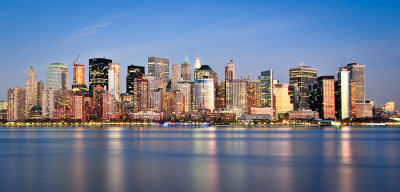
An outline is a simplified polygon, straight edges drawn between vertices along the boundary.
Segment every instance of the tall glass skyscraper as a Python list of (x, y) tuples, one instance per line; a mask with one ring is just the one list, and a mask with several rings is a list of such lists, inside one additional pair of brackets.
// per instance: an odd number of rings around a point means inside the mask
[(134, 83), (135, 79), (141, 75), (145, 75), (145, 68), (144, 66), (140, 66), (130, 65), (127, 69), (126, 86), (126, 92), (130, 95), (134, 95)]
[(301, 66), (297, 68), (290, 68), (289, 71), (289, 80), (290, 84), (289, 89), (289, 93), (291, 97), (291, 101), (294, 105), (294, 110), (299, 110), (310, 109), (310, 85), (318, 83), (317, 82), (317, 69), (314, 69), (308, 66)]
[(36, 75), (32, 65), (31, 66), (29, 70), (28, 70), (26, 82), (26, 97), (25, 95), (26, 101), (26, 117), (29, 118), (30, 118), (30, 112), (33, 106), (37, 105), (37, 84)]
[(195, 103), (196, 109), (201, 110), (209, 110), (213, 113), (215, 105), (214, 104), (215, 100), (214, 89), (214, 83), (212, 78), (206, 78), (204, 79), (196, 79), (195, 82), (194, 86), (195, 98)]
[(50, 88), (56, 90), (64, 88), (67, 89), (68, 87), (68, 72), (67, 68), (64, 64), (60, 63), (54, 63), (50, 65), (47, 71), (46, 78), (46, 84), (48, 90)]
[(95, 86), (99, 85), (108, 90), (108, 72), (109, 64), (112, 63), (112, 60), (104, 58), (92, 58), (94, 59), (89, 59), (89, 89), (91, 92)]
[(169, 59), (156, 56), (152, 56), (154, 57), (148, 57), (148, 76), (155, 76), (155, 77), (163, 79), (166, 82), (168, 82), (170, 77), (169, 72)]
[(120, 67), (119, 63), (110, 63), (108, 69), (109, 67), (108, 74), (108, 89), (110, 94), (113, 95), (114, 99), (118, 101), (120, 101), (120, 81), (119, 83), (120, 75)]

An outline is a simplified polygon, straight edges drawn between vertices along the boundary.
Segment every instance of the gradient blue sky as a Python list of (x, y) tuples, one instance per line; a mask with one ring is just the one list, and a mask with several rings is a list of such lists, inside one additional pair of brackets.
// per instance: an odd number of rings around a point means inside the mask
[(72, 77), (72, 62), (80, 52), (79, 62), (88, 65), (88, 59), (95, 57), (106, 57), (121, 64), (121, 92), (125, 92), (126, 66), (131, 64), (147, 66), (147, 57), (156, 54), (170, 58), (170, 63), (181, 63), (186, 51), (193, 66), (198, 51), (202, 64), (208, 64), (223, 78), (224, 67), (231, 58), (236, 62), (237, 77), (247, 77), (256, 78), (262, 70), (272, 68), (275, 72), (275, 79), (288, 83), (288, 69), (302, 63), (319, 69), (319, 75), (336, 75), (337, 68), (351, 62), (355, 62), (366, 65), (366, 89), (367, 97), (380, 104), (393, 99), (400, 105), (400, 90), (398, 85), (400, 78), (400, 1), (377, 0), (293, 1), (150, 1), (87, 1), (1, 0), (0, 5), (0, 55), (2, 59), (0, 81), (0, 98), (6, 98), (6, 90), (11, 87), (25, 86), (26, 74), (30, 64), (34, 65), (38, 79), (45, 80), (47, 66), (53, 62), (59, 61), (66, 64)]

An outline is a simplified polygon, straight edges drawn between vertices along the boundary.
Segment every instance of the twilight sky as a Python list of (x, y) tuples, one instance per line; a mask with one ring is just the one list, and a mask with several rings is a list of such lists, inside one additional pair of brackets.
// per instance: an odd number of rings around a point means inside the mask
[(392, 99), (400, 104), (400, 20), (400, 1), (392, 0), (344, 0), (326, 1), (322, 0), (236, 1), (223, 0), (215, 1), (202, 0), (194, 1), (130, 1), (106, 0), (87, 1), (61, 0), (1, 0), (0, 5), (0, 55), (2, 59), (0, 81), (0, 99), (5, 99), (7, 88), (19, 86), (25, 87), (26, 73), (32, 63), (39, 79), (45, 81), (46, 68), (53, 62), (59, 61), (67, 65), (72, 83), (72, 61), (80, 54), (79, 63), (85, 64), (88, 70), (88, 58), (105, 57), (121, 64), (121, 92), (125, 92), (126, 65), (134, 64), (147, 66), (147, 57), (156, 54), (170, 58), (170, 64), (182, 62), (186, 52), (193, 67), (197, 51), (202, 63), (209, 65), (223, 78), (224, 67), (230, 59), (234, 60), (236, 67), (236, 76), (256, 78), (262, 70), (273, 68), (276, 78), (281, 82), (288, 82), (288, 69), (302, 63), (318, 69), (318, 75), (336, 75), (337, 68), (351, 62), (355, 62), (366, 65), (366, 97), (380, 104)]

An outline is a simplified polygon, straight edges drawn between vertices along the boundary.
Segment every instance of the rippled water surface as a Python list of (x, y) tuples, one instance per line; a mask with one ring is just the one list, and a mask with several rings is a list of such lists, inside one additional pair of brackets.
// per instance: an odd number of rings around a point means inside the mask
[(218, 128), (214, 127), (204, 128), (132, 128), (110, 127), (108, 128), (0, 128), (0, 191), (110, 191), (114, 192), (125, 191), (239, 191), (356, 191), (400, 191), (400, 128), (375, 127), (361, 128), (344, 127), (340, 129), (334, 128)]

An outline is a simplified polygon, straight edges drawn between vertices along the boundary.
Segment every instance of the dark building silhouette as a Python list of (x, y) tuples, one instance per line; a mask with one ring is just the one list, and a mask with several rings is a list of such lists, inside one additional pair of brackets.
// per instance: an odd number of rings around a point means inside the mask
[(126, 85), (126, 92), (130, 95), (134, 95), (134, 83), (135, 79), (139, 77), (141, 75), (145, 75), (145, 68), (144, 66), (140, 66), (130, 65), (127, 70)]

